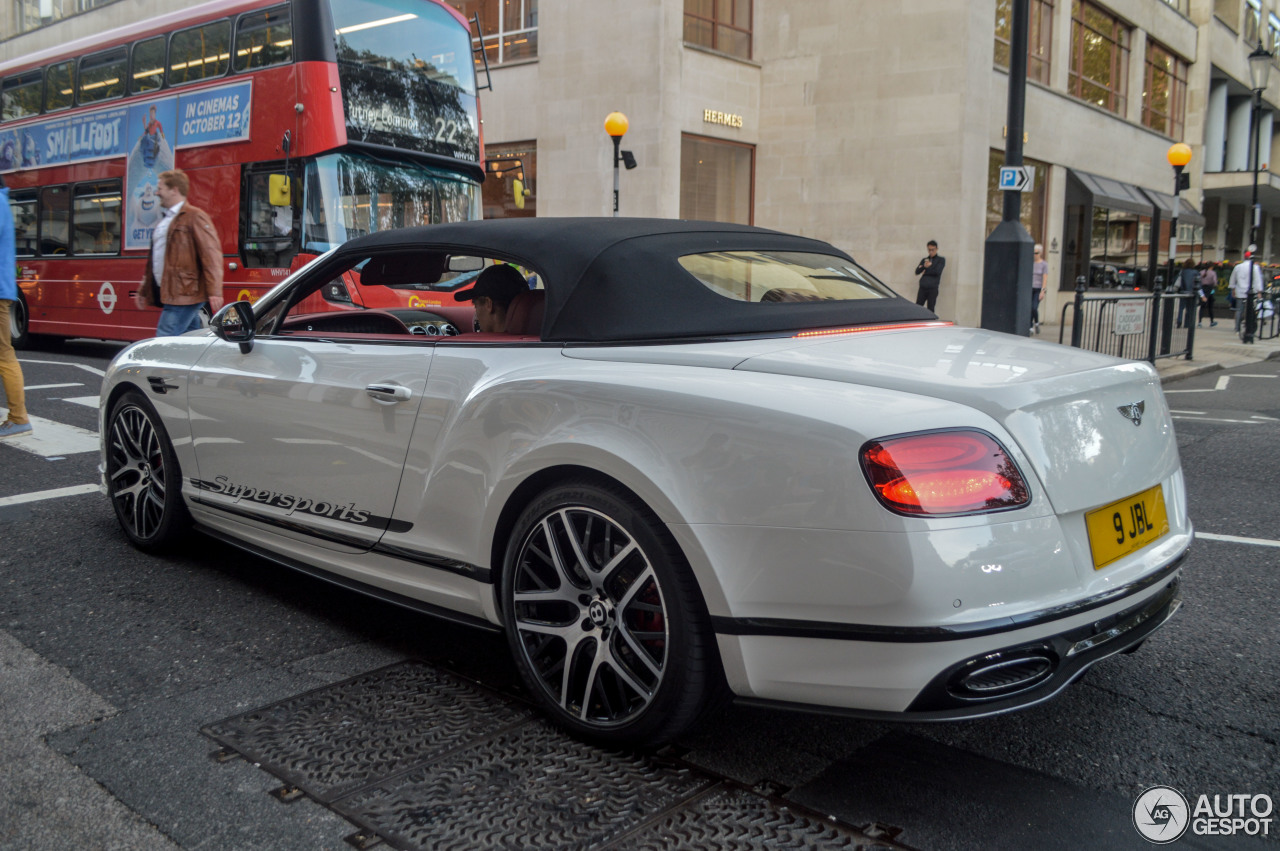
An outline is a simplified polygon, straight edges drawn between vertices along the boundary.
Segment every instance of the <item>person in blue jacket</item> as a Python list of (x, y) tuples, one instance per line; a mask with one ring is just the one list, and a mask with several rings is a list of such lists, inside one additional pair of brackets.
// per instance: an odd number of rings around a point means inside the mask
[(7, 186), (0, 175), (0, 380), (3, 384), (8, 412), (6, 420), (0, 424), (0, 439), (32, 432), (25, 407), (24, 378), (11, 341), (11, 324), (10, 313), (17, 300), (15, 238), (14, 225)]
[(13, 228), (13, 210), (9, 206), (9, 187), (5, 186), (4, 178), (0, 176), (0, 379), (4, 384), (5, 403), (9, 406), (9, 415), (0, 426), (0, 438), (9, 438), (31, 432), (31, 423), (27, 419), (27, 400), (23, 390), (22, 367), (18, 365), (18, 354), (13, 351), (13, 341), (10, 337), (9, 313), (18, 299), (18, 262), (14, 255)]

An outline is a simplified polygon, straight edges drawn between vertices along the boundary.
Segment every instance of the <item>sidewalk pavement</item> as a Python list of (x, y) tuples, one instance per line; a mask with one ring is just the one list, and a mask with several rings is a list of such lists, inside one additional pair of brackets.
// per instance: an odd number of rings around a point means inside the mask
[[(1268, 339), (1255, 338), (1255, 343), (1245, 344), (1233, 329), (1233, 319), (1228, 311), (1226, 318), (1219, 318), (1216, 328), (1205, 321), (1196, 329), (1193, 344), (1193, 358), (1189, 361), (1184, 356), (1157, 358), (1155, 365), (1163, 383), (1219, 370), (1255, 363), (1280, 357), (1280, 337)], [(1058, 325), (1043, 325), (1039, 339), (1057, 341)]]

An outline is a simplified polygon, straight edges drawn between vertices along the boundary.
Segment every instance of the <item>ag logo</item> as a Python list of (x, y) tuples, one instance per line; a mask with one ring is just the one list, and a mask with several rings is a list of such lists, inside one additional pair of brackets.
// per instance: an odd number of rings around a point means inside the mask
[(111, 282), (104, 282), (101, 287), (97, 295), (97, 300), (103, 313), (108, 315), (112, 312), (117, 301), (117, 296)]
[(1155, 844), (1166, 844), (1176, 841), (1186, 832), (1190, 819), (1189, 807), (1185, 798), (1179, 791), (1167, 786), (1154, 786), (1145, 790), (1135, 801), (1133, 812), (1133, 823), (1143, 838)]

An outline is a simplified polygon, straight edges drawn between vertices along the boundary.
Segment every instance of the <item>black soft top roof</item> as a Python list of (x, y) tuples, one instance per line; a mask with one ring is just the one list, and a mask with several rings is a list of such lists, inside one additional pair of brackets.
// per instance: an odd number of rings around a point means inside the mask
[(780, 332), (812, 328), (933, 319), (935, 314), (902, 298), (763, 304), (733, 301), (715, 293), (679, 265), (679, 256), (726, 250), (764, 250), (820, 253), (852, 260), (829, 243), (759, 228), (717, 222), (632, 218), (512, 218), (434, 225), (378, 232), (348, 242), (337, 252), (342, 255), (389, 249), (410, 249), (492, 257), (512, 262), (538, 272), (547, 291), (542, 340), (570, 342), (635, 341)]

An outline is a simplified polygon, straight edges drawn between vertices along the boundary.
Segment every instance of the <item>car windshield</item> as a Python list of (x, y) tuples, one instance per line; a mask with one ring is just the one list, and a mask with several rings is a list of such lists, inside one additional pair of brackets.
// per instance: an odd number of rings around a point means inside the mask
[(735, 301), (767, 303), (785, 303), (827, 301), (846, 301), (895, 298), (894, 293), (885, 285), (852, 261), (832, 255), (781, 251), (724, 251), (684, 255), (679, 260), (682, 267), (718, 295)]

